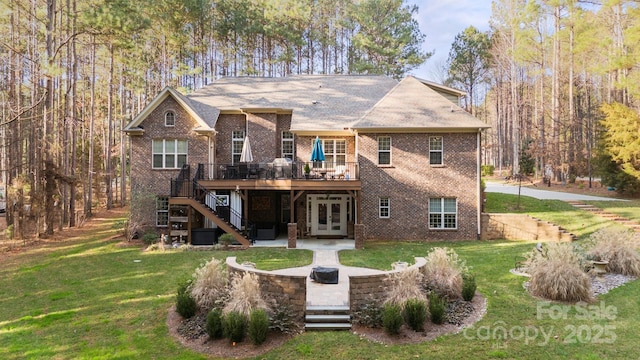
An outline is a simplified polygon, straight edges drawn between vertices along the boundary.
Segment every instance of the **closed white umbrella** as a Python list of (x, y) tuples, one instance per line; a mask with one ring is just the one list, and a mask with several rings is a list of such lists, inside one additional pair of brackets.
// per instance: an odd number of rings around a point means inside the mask
[(244, 141), (240, 159), (240, 162), (246, 162), (244, 163), (253, 162), (253, 159), (252, 152), (248, 136), (244, 138)]

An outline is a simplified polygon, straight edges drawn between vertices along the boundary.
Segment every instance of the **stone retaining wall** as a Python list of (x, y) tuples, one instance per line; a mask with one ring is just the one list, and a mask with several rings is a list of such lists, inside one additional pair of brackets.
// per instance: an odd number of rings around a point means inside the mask
[[(362, 309), (364, 305), (374, 302), (382, 301), (385, 295), (389, 283), (384, 280), (391, 274), (403, 271), (405, 269), (388, 271), (380, 274), (370, 275), (353, 275), (349, 276), (349, 296), (350, 310), (352, 314)], [(423, 257), (415, 257), (415, 263), (408, 268), (414, 268), (416, 267), (422, 272), (426, 264), (426, 259)]]
[(481, 240), (505, 239), (512, 240), (525, 240), (534, 241), (538, 240), (571, 241), (575, 240), (575, 236), (558, 226), (529, 216), (525, 214), (512, 214), (482, 213), (482, 227)]
[(306, 276), (282, 275), (276, 274), (266, 271), (258, 270), (254, 268), (245, 267), (237, 263), (236, 257), (227, 257), (226, 262), (227, 268), (230, 278), (235, 275), (243, 276), (247, 272), (255, 274), (258, 278), (263, 296), (268, 297), (273, 297), (277, 299), (282, 299), (283, 297), (288, 300), (294, 312), (296, 320), (303, 321), (306, 307)]

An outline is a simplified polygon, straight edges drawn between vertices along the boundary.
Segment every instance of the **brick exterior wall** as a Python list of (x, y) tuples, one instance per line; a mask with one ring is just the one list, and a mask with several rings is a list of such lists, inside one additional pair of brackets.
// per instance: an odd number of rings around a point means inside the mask
[(281, 275), (269, 272), (241, 266), (237, 264), (236, 257), (228, 257), (226, 261), (229, 277), (236, 276), (242, 276), (248, 272), (255, 274), (258, 278), (263, 298), (269, 298), (284, 299), (288, 300), (294, 313), (294, 317), (299, 321), (303, 321), (306, 308), (306, 290), (307, 276)]
[[(152, 139), (175, 139), (188, 141), (188, 152), (187, 161), (191, 166), (191, 177), (196, 172), (198, 163), (207, 163), (208, 157), (209, 138), (198, 134), (193, 131), (198, 125), (195, 119), (190, 116), (172, 97), (167, 97), (140, 125), (144, 130), (144, 136), (131, 136), (131, 191), (133, 200), (137, 196), (151, 194), (158, 196), (170, 196), (170, 180), (177, 177), (180, 169), (152, 169)], [(155, 204), (153, 209), (144, 209), (145, 215), (140, 217), (146, 219), (145, 223), (150, 226), (155, 226)], [(164, 116), (169, 109), (175, 113), (175, 127), (165, 127)]]
[[(478, 238), (477, 206), (478, 202), (477, 177), (477, 133), (428, 134), (417, 133), (415, 134), (359, 134), (359, 159), (362, 190), (361, 219), (366, 228), (366, 239), (429, 240), (470, 240)], [(429, 230), (428, 201), (430, 197), (448, 197), (457, 199), (457, 229)], [(392, 145), (391, 166), (381, 167), (377, 166), (378, 153), (377, 136), (391, 136)], [(443, 166), (429, 166), (429, 139), (431, 135), (443, 136)], [(390, 202), (390, 218), (378, 218), (379, 197), (388, 197)]]
[[(477, 238), (477, 133), (458, 133), (436, 134), (414, 133), (370, 134), (358, 133), (358, 156), (356, 160), (356, 138), (352, 136), (322, 136), (321, 139), (346, 139), (347, 162), (358, 162), (362, 189), (359, 215), (364, 228), (355, 227), (355, 237), (361, 247), (364, 240), (382, 239), (391, 240), (468, 240)], [(199, 125), (172, 97), (168, 97), (140, 124), (145, 130), (144, 136), (131, 136), (132, 151), (131, 164), (132, 197), (137, 193), (150, 193), (167, 197), (170, 193), (170, 180), (178, 175), (180, 169), (156, 170), (151, 168), (153, 139), (188, 139), (188, 162), (194, 175), (198, 163), (209, 164), (209, 138), (198, 134), (192, 130)], [(217, 120), (215, 144), (216, 165), (231, 163), (232, 131), (244, 131), (248, 128), (254, 158), (254, 162), (270, 162), (281, 156), (281, 132), (290, 128), (292, 114), (260, 113), (242, 114), (221, 114)], [(428, 219), (428, 201), (429, 197), (451, 197), (457, 199), (457, 229), (430, 230)], [(380, 168), (377, 163), (377, 136), (390, 136), (392, 140), (392, 166)], [(429, 166), (429, 135), (443, 136), (443, 166)], [(295, 151), (297, 161), (309, 161), (315, 136), (295, 136)], [(306, 195), (314, 192), (307, 192), (296, 201), (296, 218), (291, 220), (301, 229), (306, 229)], [(378, 199), (383, 196), (390, 198), (390, 219), (378, 218)], [(176, 127), (164, 127), (164, 113), (172, 109), (176, 115)], [(149, 208), (146, 214), (148, 224), (155, 225), (155, 209)]]

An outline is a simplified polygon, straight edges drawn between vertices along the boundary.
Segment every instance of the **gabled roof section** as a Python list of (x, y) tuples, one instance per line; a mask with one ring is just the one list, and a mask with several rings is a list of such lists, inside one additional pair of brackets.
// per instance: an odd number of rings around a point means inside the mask
[(223, 112), (271, 112), (292, 114), (291, 131), (298, 134), (321, 134), (340, 132), (348, 133), (350, 126), (356, 122), (391, 89), (399, 82), (386, 76), (359, 75), (294, 75), (280, 78), (246, 77), (222, 78), (188, 96), (191, 103), (216, 108)]
[(124, 131), (132, 135), (140, 135), (145, 131), (139, 125), (167, 98), (170, 96), (188, 112), (196, 121), (198, 125), (194, 130), (200, 132), (215, 132), (214, 127), (220, 111), (217, 108), (197, 103), (193, 103), (189, 98), (183, 95), (171, 87), (166, 87), (124, 128)]
[(485, 128), (489, 128), (489, 126), (453, 103), (417, 78), (410, 76), (405, 78), (387, 94), (366, 114), (351, 128), (357, 130), (375, 132), (439, 131), (474, 131)]

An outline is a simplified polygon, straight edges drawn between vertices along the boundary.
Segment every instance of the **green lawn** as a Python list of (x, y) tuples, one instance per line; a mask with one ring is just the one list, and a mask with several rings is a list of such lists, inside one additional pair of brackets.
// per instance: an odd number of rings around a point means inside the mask
[[(116, 232), (107, 221), (91, 238), (62, 242), (50, 250), (34, 249), (8, 259), (0, 268), (0, 359), (204, 359), (209, 357), (187, 350), (169, 336), (165, 323), (167, 311), (173, 304), (177, 283), (191, 275), (198, 265), (214, 256), (221, 259), (237, 255), (238, 262), (254, 261), (262, 270), (309, 264), (312, 256), (309, 251), (264, 248), (239, 251), (143, 252), (137, 248), (120, 248), (115, 240), (106, 240)], [(400, 260), (412, 262), (414, 256), (424, 256), (434, 246), (453, 247), (476, 274), (478, 289), (488, 300), (487, 313), (481, 321), (464, 333), (444, 336), (434, 341), (416, 345), (388, 346), (363, 340), (358, 335), (346, 332), (307, 333), (296, 337), (281, 347), (257, 358), (262, 359), (319, 359), (534, 358), (574, 358), (578, 359), (637, 358), (640, 315), (640, 281), (632, 282), (601, 297), (602, 305), (616, 307), (615, 319), (582, 319), (572, 306), (565, 319), (553, 319), (537, 311), (538, 306), (547, 309), (544, 304), (528, 295), (522, 287), (523, 278), (509, 274), (514, 258), (532, 249), (534, 243), (503, 241), (470, 241), (439, 243), (406, 243), (392, 242), (366, 243), (365, 250), (340, 251), (341, 263), (390, 269), (391, 262)], [(571, 226), (578, 226), (580, 215), (576, 210), (564, 209)], [(540, 210), (540, 214), (552, 215), (559, 210)], [(600, 223), (590, 218), (588, 226), (597, 227)], [(540, 331), (553, 335), (547, 342)], [(520, 337), (527, 330), (530, 338)], [(506, 337), (502, 336), (502, 329), (508, 330)]]

